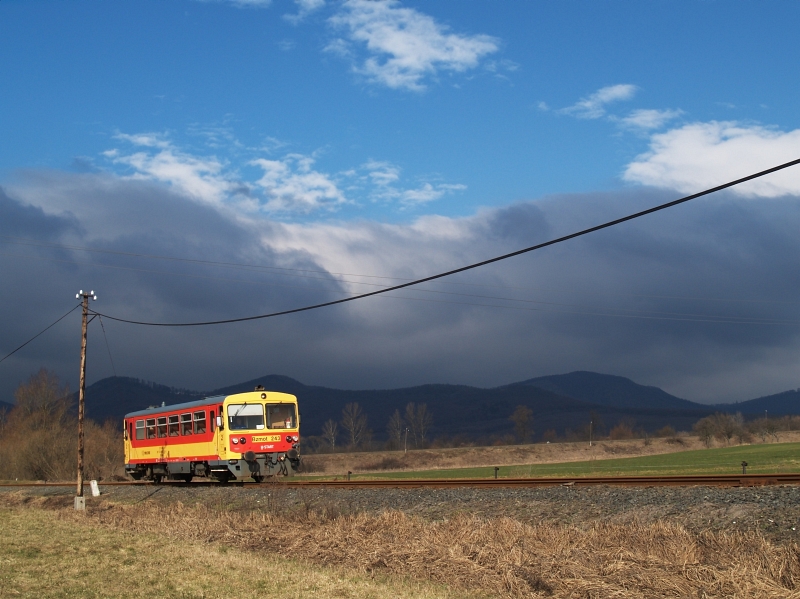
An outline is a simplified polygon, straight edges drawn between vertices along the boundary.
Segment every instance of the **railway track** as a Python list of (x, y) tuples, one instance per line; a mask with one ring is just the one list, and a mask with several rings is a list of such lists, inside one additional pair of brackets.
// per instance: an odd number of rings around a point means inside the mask
[[(355, 479), (311, 480), (276, 478), (263, 483), (245, 482), (228, 483), (229, 486), (262, 486), (277, 485), (290, 488), (317, 487), (358, 488), (424, 488), (491, 487), (530, 487), (561, 486), (568, 487), (602, 485), (634, 487), (669, 486), (706, 486), (749, 487), (754, 486), (800, 484), (800, 473), (781, 473), (779, 474), (711, 475), (637, 476), (605, 477), (574, 477), (471, 479)], [(75, 482), (0, 482), (0, 487), (75, 487)], [(166, 486), (220, 486), (219, 482), (200, 481), (189, 483), (178, 481), (165, 481), (159, 484)], [(103, 486), (156, 486), (155, 483), (138, 481), (111, 481), (99, 483)]]

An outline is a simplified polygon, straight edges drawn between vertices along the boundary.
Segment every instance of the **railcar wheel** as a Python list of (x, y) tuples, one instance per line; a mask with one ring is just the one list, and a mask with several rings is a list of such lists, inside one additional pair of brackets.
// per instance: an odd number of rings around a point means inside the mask
[(261, 483), (264, 481), (265, 477), (262, 475), (252, 475), (251, 478), (257, 483)]
[(152, 478), (154, 483), (154, 484), (159, 485), (162, 483), (163, 475), (159, 474), (154, 474)]

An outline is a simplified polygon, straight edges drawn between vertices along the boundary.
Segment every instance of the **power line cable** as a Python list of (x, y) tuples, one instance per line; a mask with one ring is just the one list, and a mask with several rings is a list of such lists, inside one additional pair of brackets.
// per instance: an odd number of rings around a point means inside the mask
[(702, 322), (724, 324), (780, 325), (800, 326), (800, 321), (791, 320), (766, 319), (754, 317), (746, 317), (682, 314), (678, 313), (673, 316), (663, 316), (656, 312), (652, 313), (627, 311), (627, 313), (613, 312), (602, 312), (597, 309), (588, 308), (582, 311), (574, 310), (565, 310), (494, 304), (483, 304), (471, 302), (460, 302), (390, 295), (381, 295), (377, 298), (394, 299), (401, 299), (411, 301), (454, 304), (468, 306), (484, 307), (560, 314), (625, 318), (652, 320), (657, 320), (691, 322)]
[[(83, 251), (97, 253), (139, 257), (249, 270), (271, 275), (284, 276), (373, 287), (387, 287), (391, 285), (350, 280), (336, 277), (348, 276), (401, 281), (415, 281), (408, 277), (393, 277), (352, 273), (341, 273), (329, 271), (223, 262), (106, 250), (61, 244), (46, 243), (19, 237), (0, 235), (0, 243), (4, 239), (21, 240), (4, 242), (14, 244)], [(32, 259), (105, 268), (157, 274), (252, 284), (266, 284), (291, 288), (306, 289), (306, 287), (286, 285), (278, 285), (261, 281), (148, 269), (76, 260), (70, 260), (25, 254), (0, 252), (0, 256)], [(641, 298), (737, 303), (797, 304), (799, 301), (676, 296), (671, 295), (635, 294), (618, 292), (619, 295)], [(548, 289), (483, 283), (439, 282), (449, 285), (523, 291), (545, 291), (553, 293), (570, 294), (575, 291), (560, 289)], [(329, 275), (324, 277), (294, 274), (300, 272)], [(417, 289), (421, 291), (435, 293), (449, 293), (425, 289)], [(275, 269), (294, 272), (271, 272)]]
[(81, 304), (78, 304), (69, 311), (43, 330), (27, 341), (2, 358), (0, 362), (2, 362), (9, 357), (14, 354), (21, 349), (34, 340), (63, 319), (75, 310), (81, 306)]
[[(624, 315), (598, 311), (599, 310), (615, 310), (641, 314), (640, 318), (674, 320), (674, 318), (660, 318), (660, 315), (690, 317), (698, 322), (744, 323), (753, 324), (776, 324), (799, 325), (800, 321), (770, 319), (724, 315), (645, 311), (608, 307), (594, 307), (589, 305), (517, 298), (472, 294), (415, 288), (410, 290), (414, 292), (511, 302), (571, 308), (578, 308), (584, 311), (548, 310), (557, 313), (568, 314), (624, 317)], [(100, 267), (116, 268), (132, 271), (234, 282), (304, 290), (309, 288), (298, 285), (277, 284), (260, 281), (237, 279), (161, 271), (92, 263), (78, 261), (0, 253), (0, 256), (5, 255), (46, 260), (62, 263), (77, 264), (89, 264)], [(443, 303), (490, 308), (514, 308), (514, 306), (457, 301), (392, 295), (382, 295), (388, 298), (435, 303)], [(700, 298), (681, 298), (673, 296), (634, 296), (639, 297), (677, 299), (702, 299)], [(371, 283), (358, 283), (375, 287), (383, 287), (383, 285)], [(527, 311), (549, 311), (543, 308), (532, 308)], [(776, 302), (780, 303), (796, 303), (794, 302)], [(676, 320), (687, 320), (685, 317)]]
[[(307, 287), (297, 285), (277, 284), (260, 281), (171, 272), (103, 264), (94, 264), (85, 262), (33, 256), (24, 256), (34, 258), (72, 264), (91, 264), (98, 267), (176, 276), (263, 285), (268, 285), (272, 288), (276, 287), (307, 290)], [(595, 310), (602, 309), (607, 310), (616, 308), (597, 308), (590, 305), (489, 295), (472, 294), (420, 288), (414, 288), (413, 292), (432, 294), (531, 304)], [(797, 321), (777, 321), (773, 319), (763, 319), (755, 317), (740, 317), (728, 315), (721, 316), (713, 314), (696, 314), (680, 312), (663, 312), (634, 310), (617, 308), (622, 311), (675, 316), (683, 316), (716, 319), (735, 319), (744, 318), (750, 320), (768, 320), (772, 322), (780, 322), (788, 324), (798, 324)], [(462, 305), (471, 305), (487, 307), (506, 307), (501, 305), (487, 304), (471, 304), (437, 299), (435, 303), (452, 303)], [(435, 301), (422, 298), (412, 298), (405, 296), (390, 296), (399, 299), (422, 301)], [(358, 284), (374, 287), (388, 287), (382, 284), (354, 282)], [(679, 298), (672, 296), (664, 296), (667, 299), (698, 299), (696, 298)], [(652, 297), (659, 298), (663, 296), (637, 296), (635, 297)], [(0, 253), (1, 255), (20, 256), (16, 254), (8, 254)], [(794, 302), (776, 302), (780, 303), (796, 303)]]
[(107, 338), (105, 329), (103, 323), (102, 318), (98, 315), (106, 345), (112, 368), (115, 378), (117, 375), (114, 364)]
[(94, 313), (115, 321), (145, 326), (178, 327), (218, 325), (256, 320), (302, 312), (345, 303), (417, 285), (422, 283), (439, 279), (554, 245), (660, 211), (734, 186), (800, 164), (800, 158), (723, 184), (700, 192), (610, 221), (561, 237), (476, 263), (395, 286), (354, 296), (293, 309), (253, 316), (211, 321), (183, 323), (161, 323), (131, 320), (119, 318), (93, 311)]

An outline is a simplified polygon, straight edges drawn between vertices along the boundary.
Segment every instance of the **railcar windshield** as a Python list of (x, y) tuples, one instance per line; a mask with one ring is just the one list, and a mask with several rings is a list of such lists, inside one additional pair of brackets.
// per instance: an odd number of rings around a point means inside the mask
[(230, 404), (228, 407), (228, 421), (230, 430), (264, 429), (264, 405), (255, 403), (253, 404)]
[(295, 405), (291, 404), (267, 404), (268, 428), (273, 429), (287, 429), (296, 427)]

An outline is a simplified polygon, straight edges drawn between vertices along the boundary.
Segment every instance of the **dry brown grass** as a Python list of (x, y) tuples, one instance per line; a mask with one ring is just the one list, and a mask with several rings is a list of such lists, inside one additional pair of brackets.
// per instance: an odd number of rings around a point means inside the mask
[[(0, 501), (0, 527), (3, 531), (3, 540), (0, 544), (0, 598), (71, 599), (78, 596), (84, 599), (108, 598), (121, 599), (211, 599), (237, 597), (289, 597), (297, 599), (336, 598), (365, 599), (464, 599), (465, 593), (450, 590), (438, 584), (413, 580), (406, 576), (368, 576), (350, 568), (321, 566), (275, 553), (257, 555), (233, 549), (228, 545), (165, 538), (163, 534), (137, 534), (125, 529), (97, 525), (97, 520), (62, 511), (56, 518), (51, 510), (8, 507), (8, 501)], [(479, 595), (467, 594), (475, 599)]]
[(464, 515), (436, 523), (390, 511), (378, 516), (364, 514), (340, 515), (323, 507), (304, 511), (234, 512), (175, 504), (167, 508), (147, 503), (123, 506), (102, 502), (82, 516), (67, 508), (56, 511), (67, 522), (89, 521), (103, 527), (171, 538), (170, 546), (182, 546), (185, 542), (229, 546), (259, 554), (282, 554), (328, 566), (344, 566), (369, 575), (409, 575), (420, 581), (432, 581), (469, 592), (487, 589), (494, 596), (517, 597), (543, 596), (596, 598), (693, 597), (752, 597), (767, 598), (800, 597), (800, 548), (796, 543), (777, 545), (756, 533), (693, 533), (674, 523), (595, 523), (582, 526), (544, 524), (531, 526), (509, 518), (485, 519)]

